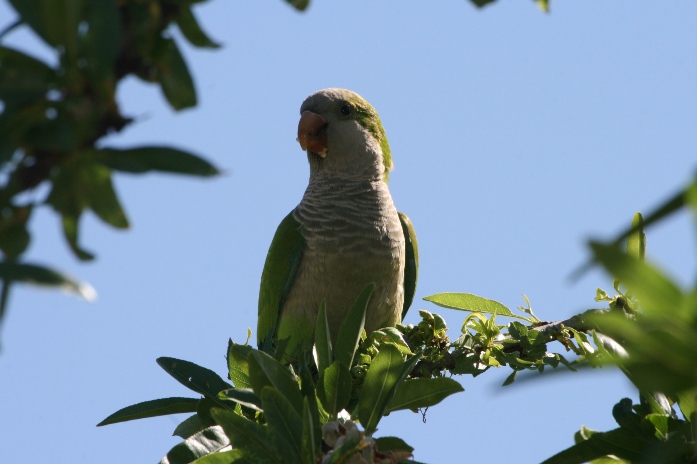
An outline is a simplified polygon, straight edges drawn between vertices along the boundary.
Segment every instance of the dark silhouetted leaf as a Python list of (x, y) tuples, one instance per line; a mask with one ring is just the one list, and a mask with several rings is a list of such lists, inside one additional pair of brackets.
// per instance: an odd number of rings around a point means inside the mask
[(201, 176), (211, 176), (216, 175), (220, 172), (211, 164), (198, 156), (171, 147), (140, 147), (129, 149), (115, 149), (105, 148), (94, 152), (94, 156), (97, 161), (110, 168), (115, 170), (132, 173), (143, 173), (153, 171)]
[(175, 397), (152, 400), (140, 403), (126, 407), (112, 414), (96, 425), (101, 426), (138, 419), (191, 412), (195, 412), (200, 399)]
[(196, 105), (197, 101), (196, 93), (193, 80), (186, 64), (174, 40), (170, 39), (160, 38), (156, 46), (153, 57), (157, 70), (157, 76), (166, 99), (175, 110), (179, 110), (194, 106)]
[(13, 281), (46, 286), (56, 287), (67, 292), (81, 297), (89, 301), (93, 301), (96, 297), (96, 292), (89, 284), (77, 281), (59, 272), (40, 266), (31, 264), (11, 262), (0, 262), (0, 278), (6, 282)]
[(202, 30), (189, 6), (182, 5), (176, 20), (179, 27), (183, 34), (190, 43), (196, 47), (219, 48), (219, 44), (211, 40), (203, 30)]
[(215, 401), (218, 400), (218, 393), (234, 387), (225, 381), (213, 371), (190, 362), (173, 358), (165, 357), (160, 357), (156, 361), (163, 369), (183, 385), (190, 389), (207, 397)]

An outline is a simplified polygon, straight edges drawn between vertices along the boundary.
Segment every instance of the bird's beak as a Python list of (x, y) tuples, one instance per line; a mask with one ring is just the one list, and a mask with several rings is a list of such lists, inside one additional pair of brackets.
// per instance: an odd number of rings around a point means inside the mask
[(327, 153), (326, 120), (318, 114), (307, 110), (302, 113), (298, 126), (298, 136), (297, 140), (303, 150), (315, 153), (324, 158)]

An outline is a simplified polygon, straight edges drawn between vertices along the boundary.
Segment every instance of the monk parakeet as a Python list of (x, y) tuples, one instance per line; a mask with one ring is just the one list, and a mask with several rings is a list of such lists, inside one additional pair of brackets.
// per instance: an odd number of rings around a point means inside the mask
[(335, 342), (339, 329), (352, 305), (366, 285), (374, 283), (375, 287), (366, 311), (365, 328), (367, 332), (399, 323), (412, 303), (417, 279), (418, 261), (417, 243), (413, 227), (406, 215), (397, 212), (388, 189), (388, 175), (393, 166), (390, 150), (384, 129), (376, 111), (365, 99), (350, 90), (330, 88), (312, 94), (301, 104), (298, 128), (298, 142), (307, 155), (310, 167), (309, 183), (300, 204), (285, 217), (277, 229), (269, 250), (262, 275), (259, 299), (257, 340), (260, 347), (273, 341), (290, 338), (286, 353), (311, 346), (320, 304), (325, 301), (331, 340)]

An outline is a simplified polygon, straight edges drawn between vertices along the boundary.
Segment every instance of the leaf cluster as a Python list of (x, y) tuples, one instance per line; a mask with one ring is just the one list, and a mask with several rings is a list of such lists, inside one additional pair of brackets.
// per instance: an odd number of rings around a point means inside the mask
[[(113, 172), (141, 173), (155, 171), (210, 177), (219, 171), (199, 156), (175, 148), (154, 146), (120, 149), (104, 146), (100, 140), (107, 135), (120, 132), (134, 121), (121, 113), (115, 95), (119, 81), (131, 75), (159, 86), (171, 107), (176, 111), (196, 105), (196, 93), (192, 77), (170, 30), (175, 24), (192, 46), (213, 48), (218, 47), (200, 28), (192, 12), (193, 0), (9, 0), (19, 17), (0, 34), (0, 210), (0, 276), (3, 282), (0, 321), (6, 304), (9, 285), (16, 281), (55, 286), (87, 298), (94, 297), (94, 291), (88, 285), (45, 267), (20, 261), (31, 240), (28, 224), (36, 207), (48, 205), (58, 214), (68, 245), (79, 260), (92, 260), (94, 255), (79, 244), (79, 224), (83, 213), (90, 211), (109, 226), (122, 229), (129, 227), (129, 221), (112, 183)], [(56, 62), (50, 63), (2, 44), (3, 38), (19, 27), (29, 28), (52, 50)], [(38, 192), (48, 191), (45, 197)]]

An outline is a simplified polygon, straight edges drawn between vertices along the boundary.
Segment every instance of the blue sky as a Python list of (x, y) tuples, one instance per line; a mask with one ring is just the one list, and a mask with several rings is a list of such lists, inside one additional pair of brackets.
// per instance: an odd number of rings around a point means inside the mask
[[(133, 226), (127, 233), (108, 228), (89, 215), (83, 219), (82, 246), (97, 253), (96, 263), (77, 263), (64, 243), (57, 218), (45, 207), (30, 225), (35, 238), (26, 258), (62, 269), (93, 284), (100, 296), (93, 305), (58, 293), (15, 287), (3, 328), (0, 358), (0, 459), (4, 462), (157, 462), (179, 439), (170, 435), (181, 418), (166, 417), (96, 428), (95, 424), (122, 406), (160, 397), (193, 395), (158, 367), (154, 358), (167, 355), (195, 362), (225, 375), (226, 340), (244, 341), (248, 327), (255, 329), (259, 280), (268, 246), (278, 223), (301, 199), (309, 175), (305, 156), (295, 141), (299, 105), (308, 94), (325, 87), (345, 87), (360, 93), (378, 109), (388, 136), (396, 166), (389, 183), (396, 206), (411, 217), (419, 238), (421, 262), (417, 299), (405, 321), (418, 322), (417, 308), (444, 315), (455, 338), (465, 315), (420, 301), (424, 296), (447, 291), (470, 292), (516, 307), (526, 293), (540, 318), (557, 321), (594, 306), (595, 287), (611, 290), (611, 282), (598, 270), (571, 284), (567, 276), (589, 256), (585, 243), (589, 237), (610, 237), (630, 221), (634, 211), (647, 211), (686, 183), (695, 172), (697, 148), (696, 2), (551, 2), (552, 14), (542, 14), (532, 2), (500, 1), (481, 11), (462, 0), (433, 3), (316, 1), (301, 15), (281, 2), (226, 2), (217, 0), (194, 10), (205, 30), (225, 47), (213, 52), (182, 47), (199, 89), (199, 107), (176, 114), (168, 107), (157, 88), (129, 78), (118, 89), (122, 111), (139, 122), (103, 144), (109, 146), (171, 145), (202, 154), (226, 172), (212, 181), (160, 175), (116, 176), (115, 184)], [(615, 427), (610, 408), (622, 397), (638, 397), (618, 371), (606, 369), (499, 387), (508, 372), (488, 372), (479, 378), (459, 377), (466, 390), (429, 410), (424, 425), (419, 414), (399, 411), (382, 420), (377, 435), (398, 435), (416, 448), (415, 459), (425, 462), (493, 462), (504, 460), (534, 464), (569, 445), (581, 424), (601, 431)], [(648, 254), (684, 285), (695, 281), (693, 219), (684, 214), (648, 231)], [(51, 54), (32, 36), (19, 29), (7, 42), (51, 61)], [(0, 1), (0, 26), (15, 18), (7, 2)]]

